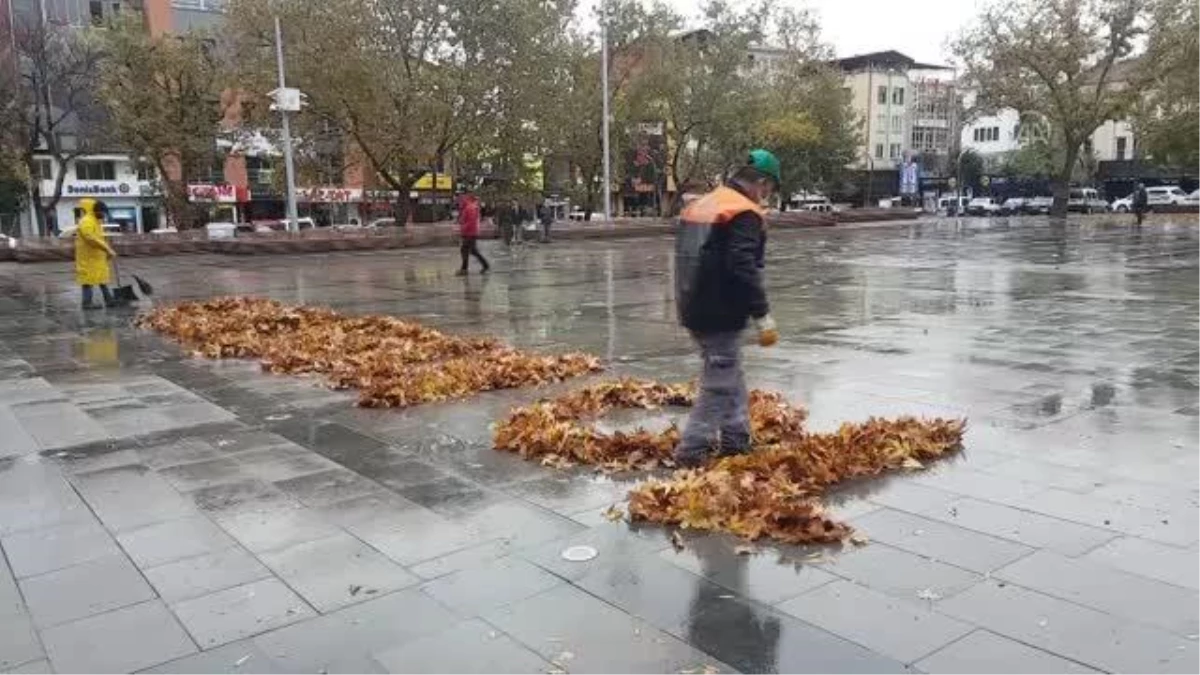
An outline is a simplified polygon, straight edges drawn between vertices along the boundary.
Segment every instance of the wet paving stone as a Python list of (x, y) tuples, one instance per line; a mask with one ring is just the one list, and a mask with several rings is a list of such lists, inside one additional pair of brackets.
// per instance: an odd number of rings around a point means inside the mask
[[(667, 238), (559, 243), (511, 254), (485, 241), (496, 270), (488, 279), (454, 277), (456, 250), (352, 253), (244, 258), (204, 255), (138, 259), (139, 273), (154, 279), (160, 301), (254, 293), (347, 311), (412, 317), (455, 334), (489, 335), (542, 352), (588, 350), (606, 360), (606, 374), (538, 388), (507, 390), (401, 410), (354, 408), (355, 391), (331, 391), (316, 379), (271, 375), (253, 361), (191, 359), (171, 341), (131, 327), (133, 312), (80, 316), (69, 265), (0, 265), (0, 456), (0, 670), (153, 669), (201, 672), (566, 671), (820, 671), (1196, 671), (1197, 470), (1197, 271), (1199, 235), (1192, 218), (1154, 216), (1136, 232), (1115, 215), (1060, 225), (1036, 218), (946, 220), (772, 233), (764, 275), (782, 344), (744, 349), (747, 381), (809, 407), (809, 428), (830, 431), (843, 421), (906, 414), (968, 417), (964, 453), (917, 472), (873, 478), (835, 489), (825, 503), (871, 540), (865, 547), (790, 547), (761, 542), (747, 555), (728, 537), (687, 532), (683, 552), (672, 549), (667, 528), (608, 521), (601, 510), (624, 501), (629, 484), (581, 469), (553, 470), (492, 449), (492, 424), (514, 408), (607, 377), (631, 375), (670, 381), (691, 380), (700, 368), (690, 338), (676, 324)], [(146, 644), (92, 645), (120, 625), (145, 636)], [(581, 564), (561, 559), (564, 547), (594, 545), (597, 557)], [(602, 429), (646, 419), (640, 414), (607, 416)], [(116, 357), (97, 362), (98, 346)]]
[(125, 532), (116, 537), (121, 546), (139, 567), (143, 569), (160, 565), (180, 559), (204, 554), (230, 547), (235, 543), (224, 532), (205, 516), (199, 515), (164, 522)]
[(257, 634), (313, 616), (313, 610), (285, 585), (277, 579), (269, 578), (234, 587), (176, 603), (171, 609), (200, 646), (205, 649)]
[(421, 637), (438, 633), (462, 620), (428, 596), (414, 589), (399, 591), (258, 636), (252, 642), (285, 672), (374, 672), (380, 668), (371, 655), (403, 645)]
[(12, 571), (17, 578), (42, 574), (115, 554), (120, 554), (120, 550), (110, 534), (95, 519), (42, 529), (28, 530), (6, 536), (0, 540)]
[(164, 601), (174, 603), (266, 578), (271, 575), (270, 571), (256, 558), (240, 547), (232, 547), (210, 553), (186, 558), (158, 566), (143, 569), (143, 573)]
[(560, 585), (536, 596), (486, 612), (482, 617), (489, 623), (526, 645), (548, 661), (562, 660), (568, 652), (570, 668), (578, 672), (673, 672), (714, 663), (714, 658), (572, 586)]
[(1083, 665), (984, 630), (977, 630), (918, 661), (915, 665), (918, 670), (927, 673), (973, 673), (977, 674), (998, 672), (1013, 673), (1087, 673), (1096, 671)]
[(422, 586), (423, 591), (454, 611), (464, 616), (474, 616), (496, 607), (518, 601), (537, 594), (563, 582), (560, 578), (520, 558), (506, 557), (476, 568), (454, 572)]
[(111, 610), (152, 599), (154, 593), (133, 564), (121, 554), (114, 554), (59, 570), (21, 580), (19, 586), (36, 625), (44, 628), (106, 612)]
[(463, 673), (513, 673), (544, 672), (553, 668), (550, 663), (528, 648), (479, 619), (471, 619), (438, 634), (415, 640), (407, 644), (375, 654), (375, 659), (391, 673), (422, 673), (440, 671)]
[(324, 613), (336, 608), (375, 597), (381, 594), (415, 584), (419, 579), (359, 540), (344, 532), (327, 538), (303, 543), (261, 554), (261, 560), (317, 610)]
[(150, 601), (45, 630), (42, 634), (48, 656), (57, 672), (132, 672), (197, 651), (195, 643), (161, 602)]

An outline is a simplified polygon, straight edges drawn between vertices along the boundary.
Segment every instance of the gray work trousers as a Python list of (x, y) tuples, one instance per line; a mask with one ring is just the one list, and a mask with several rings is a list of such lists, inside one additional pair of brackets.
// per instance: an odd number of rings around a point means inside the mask
[(684, 430), (677, 455), (686, 459), (698, 459), (713, 448), (720, 454), (733, 454), (748, 451), (750, 444), (750, 428), (748, 414), (748, 394), (741, 366), (741, 331), (705, 334), (692, 333), (699, 346), (703, 362), (698, 395)]

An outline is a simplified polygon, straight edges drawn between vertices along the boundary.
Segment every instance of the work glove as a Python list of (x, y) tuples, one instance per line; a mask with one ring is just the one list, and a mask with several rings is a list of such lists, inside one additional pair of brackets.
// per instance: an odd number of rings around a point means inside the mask
[(775, 345), (779, 339), (779, 334), (775, 322), (769, 314), (762, 317), (754, 319), (754, 324), (758, 332), (758, 341), (760, 346), (765, 347), (769, 347)]

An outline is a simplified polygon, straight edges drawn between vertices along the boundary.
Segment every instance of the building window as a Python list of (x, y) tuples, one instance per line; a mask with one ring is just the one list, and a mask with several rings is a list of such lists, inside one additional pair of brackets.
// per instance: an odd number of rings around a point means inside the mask
[(138, 162), (136, 165), (137, 180), (142, 181), (153, 181), (157, 179), (157, 171), (153, 164), (146, 162)]
[(893, 88), (892, 95), (892, 100), (893, 104), (899, 105), (903, 105), (905, 97), (905, 89), (902, 87)]
[(1122, 136), (1116, 139), (1116, 160), (1121, 161), (1126, 159), (1127, 145), (1127, 138)]
[(884, 156), (884, 144), (878, 142), (875, 147), (875, 157), (878, 159), (882, 159)]
[(115, 179), (115, 169), (114, 162), (109, 161), (77, 160), (75, 164), (76, 176), (77, 180), (111, 181)]
[(890, 144), (889, 153), (889, 159), (898, 159), (901, 154), (901, 144), (897, 143)]
[(995, 141), (999, 141), (1000, 137), (999, 130), (999, 126), (991, 127), (991, 139), (989, 140)]
[(887, 104), (887, 89), (886, 85), (879, 85), (877, 89), (877, 103), (882, 104)]
[(54, 180), (53, 167), (52, 163), (50, 159), (35, 159), (33, 163), (33, 178), (36, 180)]
[(893, 115), (892, 118), (892, 131), (897, 132), (901, 132), (903, 128), (903, 117), (900, 115)]

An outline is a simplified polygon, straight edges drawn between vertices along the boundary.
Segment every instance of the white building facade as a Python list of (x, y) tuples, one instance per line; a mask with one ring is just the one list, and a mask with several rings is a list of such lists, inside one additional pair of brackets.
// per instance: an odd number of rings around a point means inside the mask
[[(68, 163), (62, 186), (61, 195), (52, 213), (47, 215), (49, 233), (55, 233), (75, 223), (79, 215), (79, 202), (86, 197), (104, 202), (108, 210), (107, 222), (118, 224), (123, 231), (131, 233), (147, 232), (159, 225), (162, 219), (162, 203), (156, 173), (152, 167), (138, 162), (123, 154), (94, 154), (81, 156)], [(54, 193), (55, 178), (58, 174), (57, 162), (51, 156), (37, 157), (37, 178), (43, 204), (48, 206)], [(37, 220), (30, 204), (26, 235), (36, 234), (32, 229)]]

